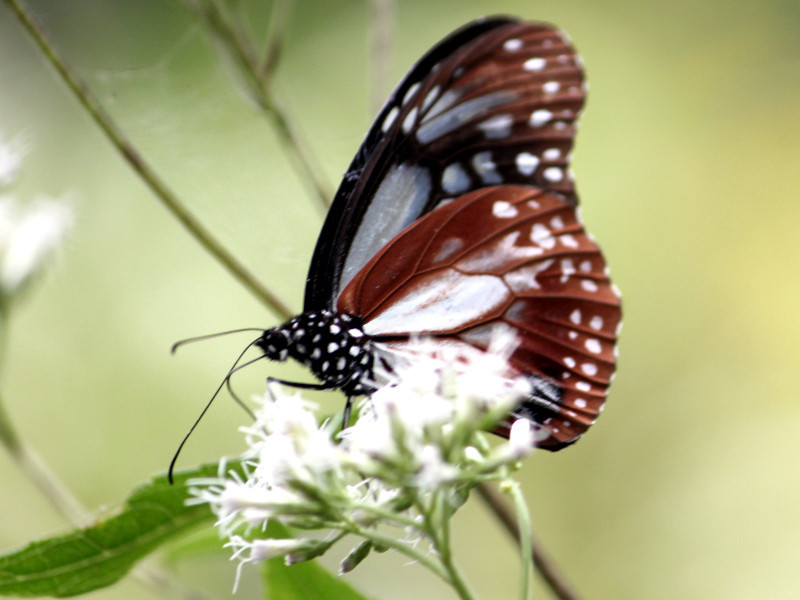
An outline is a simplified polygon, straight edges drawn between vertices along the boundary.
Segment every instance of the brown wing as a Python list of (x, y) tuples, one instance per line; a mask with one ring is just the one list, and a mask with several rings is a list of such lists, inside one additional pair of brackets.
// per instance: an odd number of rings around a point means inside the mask
[(608, 277), (604, 261), (598, 246), (585, 232), (573, 204), (558, 194), (530, 187), (505, 185), (490, 187), (465, 194), (427, 214), (397, 235), (356, 274), (339, 298), (337, 310), (363, 317), (365, 331), (391, 352), (409, 352), (408, 336), (423, 334), (443, 344), (486, 349), (493, 327), (512, 327), (521, 343), (509, 360), (514, 370), (530, 378), (535, 393), (514, 412), (539, 424), (539, 446), (556, 449), (575, 441), (594, 421), (602, 407), (614, 371), (616, 331), (621, 317), (620, 300)]

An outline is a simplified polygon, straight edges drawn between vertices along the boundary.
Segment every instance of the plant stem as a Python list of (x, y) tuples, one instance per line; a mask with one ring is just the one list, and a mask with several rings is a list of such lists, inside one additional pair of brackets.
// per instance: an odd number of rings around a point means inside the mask
[[(351, 532), (366, 538), (373, 542), (374, 544), (391, 548), (426, 567), (455, 589), (462, 600), (474, 600), (474, 596), (451, 560), (445, 560), (440, 554), (441, 564), (434, 561), (428, 556), (405, 543), (390, 536), (386, 536), (374, 530), (366, 530), (359, 528), (355, 528)], [(434, 538), (430, 539), (435, 542)]]
[(138, 152), (86, 85), (71, 68), (49, 40), (44, 32), (18, 0), (5, 0), (48, 61), (55, 69), (69, 88), (116, 149), (169, 211), (209, 253), (213, 256), (246, 288), (277, 314), (283, 317), (293, 313), (278, 297), (260, 283), (194, 216)]
[(521, 578), (520, 591), (520, 600), (527, 600), (530, 592), (530, 575), (532, 566), (532, 539), (530, 517), (525, 500), (518, 482), (512, 480), (508, 480), (501, 484), (507, 488), (512, 498), (518, 518), (518, 531), (520, 535)]
[(21, 470), (48, 501), (53, 508), (70, 522), (78, 527), (87, 525), (90, 521), (85, 509), (60, 480), (47, 466), (35, 450), (18, 435), (5, 410), (4, 400), (0, 399), (0, 441)]
[(370, 5), (371, 26), (370, 47), (371, 65), (370, 112), (373, 117), (377, 115), (385, 102), (390, 91), (390, 81), (392, 49), (394, 34), (395, 6), (394, 0), (371, 0)]
[(264, 86), (273, 76), (282, 53), (284, 34), (288, 17), (291, 0), (275, 0), (273, 6), (270, 20), (265, 53), (258, 72), (258, 78)]
[[(555, 596), (560, 600), (580, 600), (580, 596), (575, 592), (560, 570), (537, 542), (535, 538), (531, 535), (531, 550), (533, 564)], [(518, 545), (520, 540), (518, 525), (513, 513), (506, 501), (494, 488), (485, 483), (476, 486), (480, 496)]]
[(402, 513), (381, 509), (368, 503), (353, 503), (354, 506), (361, 510), (374, 516), (379, 520), (387, 520), (399, 526), (407, 528), (411, 528), (421, 533), (425, 533), (425, 531), (416, 520), (406, 517)]
[[(318, 201), (318, 206), (325, 212), (334, 193), (319, 174), (322, 170), (291, 119), (288, 112), (274, 94), (270, 75), (274, 72), (279, 51), (275, 44), (279, 44), (280, 38), (271, 40), (267, 57), (261, 65), (250, 40), (241, 33), (241, 28), (235, 27), (228, 23), (215, 4), (206, 0), (185, 0), (188, 5), (204, 20), (210, 32), (225, 50), (229, 59), (239, 74), (243, 76), (248, 95), (265, 114), (271, 118), (274, 128), (281, 140), (290, 160), (302, 183), (308, 186), (312, 194)], [(276, 6), (273, 18), (282, 19), (285, 6)], [(273, 36), (277, 34), (273, 29)]]

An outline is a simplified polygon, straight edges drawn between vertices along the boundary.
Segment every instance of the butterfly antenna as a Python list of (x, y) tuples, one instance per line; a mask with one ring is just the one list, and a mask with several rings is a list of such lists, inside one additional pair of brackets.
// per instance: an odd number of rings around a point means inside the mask
[[(256, 417), (252, 410), (244, 403), (234, 391), (230, 382), (233, 375), (240, 370), (257, 362), (263, 359), (263, 357), (257, 357), (246, 362), (231, 369), (225, 378), (224, 383), (229, 393), (236, 403), (255, 421)], [(248, 349), (253, 346), (257, 342), (253, 342), (248, 345)]]
[[(172, 345), (170, 350), (172, 354), (176, 353), (179, 348), (187, 344), (206, 340), (233, 334), (245, 332), (263, 332), (263, 329), (257, 328), (243, 328), (239, 329), (231, 330), (198, 336), (180, 340)], [(252, 345), (251, 343), (248, 348)]]
[[(179, 445), (170, 463), (168, 470), (168, 480), (170, 484), (174, 484), (173, 475), (176, 462), (184, 446), (224, 386), (230, 387), (229, 381), (232, 375), (241, 367), (251, 364), (260, 359), (256, 359), (249, 361), (243, 365), (238, 365), (245, 354), (252, 346), (256, 344), (257, 340), (248, 344), (236, 359), (226, 375), (213, 394)], [(252, 330), (261, 331), (257, 329), (244, 329), (216, 334), (212, 334), (189, 339), (177, 343), (173, 348), (185, 342), (195, 341), (235, 332)], [(248, 414), (255, 419), (253, 412), (234, 394), (232, 394), (236, 402), (245, 409)]]

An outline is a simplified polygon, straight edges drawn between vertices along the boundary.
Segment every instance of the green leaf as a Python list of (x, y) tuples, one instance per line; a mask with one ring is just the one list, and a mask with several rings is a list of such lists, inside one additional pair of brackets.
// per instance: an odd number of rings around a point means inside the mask
[(174, 564), (186, 559), (195, 559), (201, 557), (220, 556), (229, 559), (231, 555), (230, 549), (223, 546), (226, 540), (222, 539), (217, 528), (201, 528), (188, 534), (170, 545), (159, 557), (160, 561), (167, 566)]
[(113, 584), (124, 576), (136, 562), (173, 537), (203, 523), (211, 523), (214, 517), (206, 504), (188, 506), (184, 503), (188, 497), (186, 482), (189, 478), (217, 476), (218, 465), (214, 464), (176, 474), (174, 486), (162, 475), (135, 489), (118, 513), (91, 526), (63, 535), (31, 543), (23, 549), (0, 557), (0, 595), (24, 597), (52, 596), (57, 597), (68, 597), (84, 593)]
[[(333, 575), (313, 560), (290, 565), (285, 564), (283, 556), (265, 561), (262, 570), (262, 580), (264, 584), (266, 600), (307, 600), (311, 598), (318, 600), (368, 600), (364, 596), (351, 587), (344, 579)], [(269, 536), (274, 538), (289, 537), (289, 531), (274, 521), (269, 523), (267, 532)]]
[(266, 560), (263, 567), (262, 578), (265, 585), (265, 599), (270, 600), (307, 600), (311, 598), (318, 600), (366, 600), (366, 597), (355, 590), (343, 579), (333, 575), (322, 567), (314, 560), (287, 566), (282, 557)]

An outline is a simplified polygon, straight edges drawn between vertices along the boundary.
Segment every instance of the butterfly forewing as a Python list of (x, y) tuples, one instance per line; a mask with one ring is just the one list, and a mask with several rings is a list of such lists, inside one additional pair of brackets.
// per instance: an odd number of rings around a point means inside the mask
[(564, 34), (547, 25), (497, 18), (473, 23), (449, 36), (425, 55), (401, 82), (371, 129), (344, 178), (322, 230), (311, 265), (306, 289), (305, 310), (334, 309), (338, 296), (373, 255), (404, 228), (446, 200), (477, 189), (500, 184), (525, 184), (560, 192), (569, 204), (577, 202), (568, 165), (577, 117), (584, 100), (583, 76), (579, 60)]
[(620, 301), (608, 278), (603, 258), (595, 242), (586, 234), (569, 199), (553, 192), (530, 187), (502, 185), (469, 192), (423, 216), (383, 247), (351, 281), (338, 300), (337, 311), (362, 316), (365, 332), (394, 353), (413, 354), (415, 335), (428, 335), (434, 343), (464, 348), (464, 354), (487, 347), (494, 327), (512, 328), (520, 344), (510, 358), (511, 376), (529, 376), (535, 391), (529, 401), (520, 406), (516, 415), (529, 417), (539, 425), (540, 446), (560, 447), (576, 440), (594, 420), (601, 408), (614, 370), (616, 331), (620, 318)]

